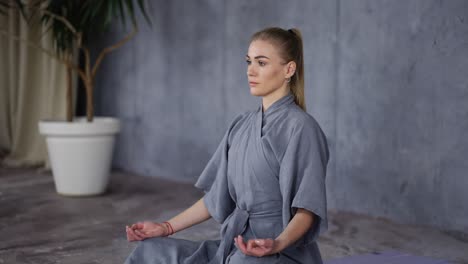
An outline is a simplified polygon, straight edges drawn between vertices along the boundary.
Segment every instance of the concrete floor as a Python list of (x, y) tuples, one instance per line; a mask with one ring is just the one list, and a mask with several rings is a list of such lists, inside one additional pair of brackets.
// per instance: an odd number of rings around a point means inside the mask
[[(12, 169), (0, 168), (0, 263), (81, 263), (122, 263), (135, 244), (126, 242), (124, 229), (125, 225), (139, 220), (150, 219), (158, 221), (165, 220), (181, 211), (203, 195), (190, 184), (176, 183), (160, 179), (139, 176), (117, 171), (112, 174), (110, 187), (106, 195), (97, 197), (75, 198), (60, 196), (55, 193), (54, 184), (50, 172), (33, 169)], [(350, 213), (330, 211), (330, 230), (319, 238), (319, 245), (324, 259), (328, 260), (346, 256), (394, 250), (415, 255), (448, 260), (454, 263), (468, 263), (468, 235), (460, 232), (438, 230), (430, 227), (405, 225), (399, 224), (383, 219), (378, 219)], [(208, 221), (202, 224), (176, 234), (175, 237), (196, 240), (217, 239), (219, 226), (214, 221)]]

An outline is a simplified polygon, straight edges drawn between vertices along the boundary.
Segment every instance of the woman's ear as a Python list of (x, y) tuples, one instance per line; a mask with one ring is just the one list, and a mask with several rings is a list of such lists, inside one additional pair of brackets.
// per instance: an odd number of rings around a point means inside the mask
[(291, 61), (287, 63), (286, 68), (286, 78), (289, 78), (293, 76), (296, 70), (296, 63), (293, 61)]

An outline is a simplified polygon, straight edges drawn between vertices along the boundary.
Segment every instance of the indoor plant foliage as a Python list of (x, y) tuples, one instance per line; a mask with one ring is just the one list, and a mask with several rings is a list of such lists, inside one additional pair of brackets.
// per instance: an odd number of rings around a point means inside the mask
[[(97, 71), (103, 60), (109, 53), (119, 48), (137, 34), (137, 27), (136, 10), (140, 11), (149, 23), (148, 17), (145, 10), (146, 6), (144, 0), (0, 0), (0, 13), (7, 13), (6, 10), (12, 8), (19, 10), (24, 18), (32, 25), (43, 25), (51, 34), (55, 50), (49, 50), (36, 44), (9, 33), (0, 31), (2, 34), (36, 47), (63, 63), (67, 69), (67, 122), (55, 121), (39, 121), (39, 130), (41, 134), (46, 136), (47, 145), (52, 167), (53, 175), (57, 192), (66, 195), (95, 195), (104, 192), (107, 186), (115, 136), (120, 131), (120, 122), (116, 118), (106, 117), (94, 117), (94, 109), (93, 90)], [(132, 29), (121, 39), (117, 42), (104, 48), (93, 57), (88, 46), (94, 36), (107, 30), (113, 22), (120, 21), (124, 26), (127, 20), (131, 21)], [(72, 99), (72, 71), (77, 73), (86, 91), (86, 118), (73, 118)], [(84, 58), (82, 64), (75, 63), (75, 59), (80, 52)]]
[[(39, 21), (47, 27), (51, 32), (55, 47), (55, 53), (38, 46), (42, 50), (66, 65), (68, 82), (67, 103), (67, 120), (71, 122), (73, 118), (72, 101), (72, 87), (71, 78), (72, 70), (76, 71), (86, 90), (86, 117), (90, 123), (94, 118), (94, 102), (93, 93), (96, 74), (100, 65), (107, 54), (119, 48), (137, 34), (136, 9), (140, 10), (149, 24), (150, 22), (146, 12), (145, 0), (25, 0), (0, 0), (0, 12), (5, 13), (5, 9), (12, 8), (18, 9), (27, 21)], [(132, 30), (119, 41), (101, 50), (93, 62), (88, 45), (92, 37), (106, 31), (115, 20), (120, 20), (124, 26), (129, 18), (132, 24)], [(82, 51), (84, 59), (82, 66), (74, 63), (75, 53)], [(33, 42), (29, 44), (36, 46)]]

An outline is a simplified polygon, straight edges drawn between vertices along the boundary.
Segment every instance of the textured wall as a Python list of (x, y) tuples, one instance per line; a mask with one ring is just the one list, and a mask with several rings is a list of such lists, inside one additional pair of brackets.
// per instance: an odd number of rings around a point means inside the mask
[[(413, 0), (409, 1), (223, 1), (165, 1), (151, 1), (152, 28), (141, 26), (139, 35), (131, 42), (110, 56), (104, 63), (98, 80), (97, 107), (99, 113), (121, 117), (123, 129), (118, 139), (114, 166), (141, 174), (184, 181), (195, 181), (218, 144), (228, 124), (236, 114), (257, 107), (261, 100), (250, 95), (247, 83), (244, 57), (251, 34), (265, 26), (298, 27), (304, 34), (306, 74), (306, 99), (308, 110), (319, 122), (327, 135), (332, 153), (327, 182), (329, 207), (391, 218), (403, 222), (420, 223), (468, 231), (468, 161), (468, 139), (463, 136), (468, 127), (468, 1)], [(96, 41), (96, 47), (115, 41), (122, 31), (117, 29)]]
[(341, 1), (338, 40), (338, 81), (336, 98), (336, 175), (331, 186), (335, 207), (412, 222), (426, 223), (444, 227), (468, 230), (468, 139), (466, 135), (468, 122), (468, 1), (398, 1), (368, 1)]

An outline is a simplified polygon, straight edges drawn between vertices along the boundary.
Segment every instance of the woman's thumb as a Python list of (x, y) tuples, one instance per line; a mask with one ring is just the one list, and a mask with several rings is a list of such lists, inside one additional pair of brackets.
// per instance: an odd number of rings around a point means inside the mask
[(264, 241), (265, 240), (255, 240), (255, 242), (257, 245), (261, 245), (261, 246), (265, 244)]

